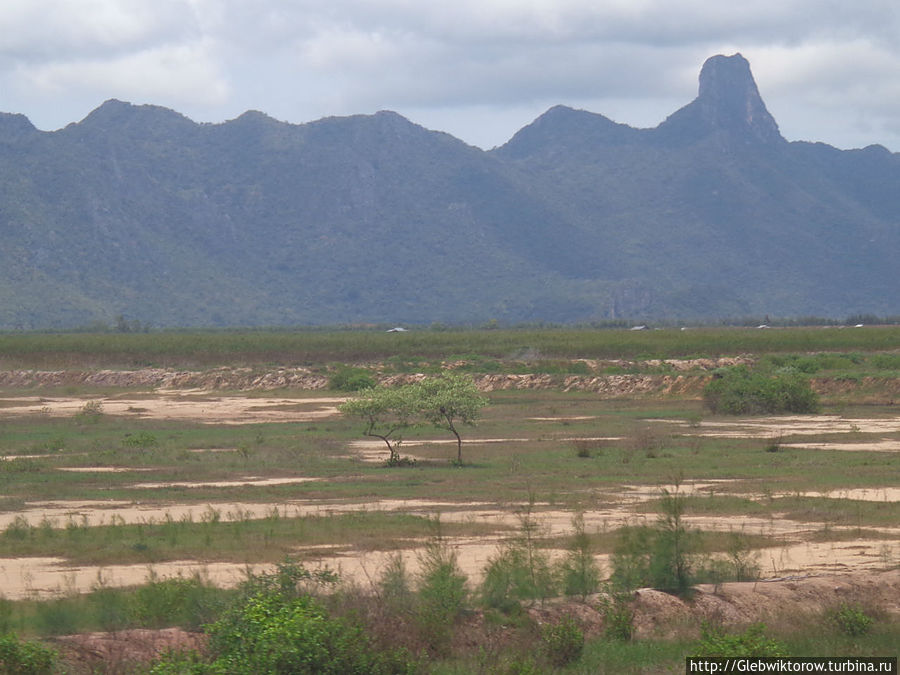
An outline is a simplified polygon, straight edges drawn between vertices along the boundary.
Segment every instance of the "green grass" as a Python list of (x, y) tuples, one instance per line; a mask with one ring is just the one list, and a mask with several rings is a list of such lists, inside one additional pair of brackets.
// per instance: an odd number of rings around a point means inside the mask
[[(609, 359), (665, 358), (751, 354), (827, 352), (878, 352), (895, 350), (900, 342), (900, 326), (883, 326), (852, 330), (838, 330), (831, 328), (789, 328), (765, 331), (743, 328), (704, 328), (690, 331), (668, 330), (634, 332), (623, 330), (575, 329), (531, 329), (438, 331), (414, 330), (400, 335), (368, 330), (310, 331), (163, 332), (146, 334), (70, 334), (12, 333), (0, 334), (0, 368), (88, 368), (109, 367), (251, 365), (300, 365), (361, 362), (392, 359), (399, 364), (424, 359), (446, 359), (456, 355), (474, 355), (483, 359), (533, 360), (537, 356), (550, 359), (592, 358)], [(883, 366), (898, 369), (893, 357)]]
[[(88, 519), (71, 519), (62, 527), (50, 527), (48, 523), (29, 523), (23, 519), (12, 523), (0, 536), (0, 557), (59, 556), (74, 564), (98, 565), (161, 562), (185, 559), (249, 563), (272, 562), (308, 547), (330, 546), (337, 550), (386, 550), (407, 546), (411, 540), (421, 541), (433, 535), (436, 523), (430, 518), (405, 514), (373, 512), (286, 517), (274, 507), (265, 518), (254, 519), (239, 509), (207, 508), (193, 516), (176, 519), (169, 516), (156, 521), (128, 524), (121, 522), (107, 524), (93, 523)], [(484, 523), (441, 523), (442, 536), (488, 536), (504, 532), (505, 528)]]
[[(448, 445), (404, 446), (400, 452), (422, 458), (415, 467), (393, 470), (356, 461), (348, 442), (363, 438), (358, 424), (340, 417), (308, 423), (219, 426), (166, 421), (131, 420), (106, 414), (90, 425), (71, 418), (50, 418), (42, 415), (4, 420), (0, 426), (0, 453), (40, 455), (0, 463), (0, 491), (7, 499), (116, 499), (197, 502), (236, 500), (261, 502), (295, 499), (432, 499), (438, 494), (446, 501), (487, 501), (522, 503), (533, 490), (541, 498), (572, 507), (602, 503), (608, 490), (622, 483), (657, 485), (678, 479), (737, 479), (736, 492), (789, 492), (893, 485), (900, 476), (900, 460), (895, 453), (855, 452), (785, 448), (770, 454), (761, 440), (694, 437), (692, 428), (647, 421), (653, 419), (689, 419), (700, 411), (698, 402), (671, 400), (603, 400), (585, 392), (507, 391), (490, 394), (491, 403), (477, 427), (463, 429), (465, 467), (459, 470), (450, 465), (454, 450)], [(301, 476), (324, 479), (316, 482), (268, 487), (138, 489), (132, 485), (145, 482), (234, 480), (249, 477)], [(105, 466), (152, 470), (124, 473), (77, 473), (58, 471), (63, 466)], [(595, 443), (588, 458), (579, 457), (573, 438), (619, 437)], [(409, 431), (405, 439), (448, 439), (448, 435), (426, 427)], [(201, 448), (236, 448), (238, 452), (196, 453)], [(497, 443), (478, 443), (477, 438), (514, 439)], [(869, 414), (892, 414), (892, 408), (868, 409)], [(588, 417), (580, 420), (534, 420), (540, 418)]]
[[(703, 515), (722, 516), (729, 515), (762, 518), (783, 518), (803, 522), (819, 522), (840, 526), (869, 527), (881, 527), (892, 526), (900, 521), (900, 501), (868, 501), (847, 499), (791, 495), (757, 499), (735, 496), (715, 495), (711, 496), (684, 496), (687, 515)], [(658, 501), (651, 501), (640, 506), (639, 510), (649, 514), (658, 511)]]

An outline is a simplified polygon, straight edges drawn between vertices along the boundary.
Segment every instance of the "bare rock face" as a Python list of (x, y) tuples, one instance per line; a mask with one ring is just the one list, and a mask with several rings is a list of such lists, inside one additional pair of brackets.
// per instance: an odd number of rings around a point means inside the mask
[(766, 108), (751, 72), (749, 63), (740, 53), (729, 56), (717, 55), (707, 59), (701, 70), (699, 78), (699, 95), (694, 101), (669, 117), (660, 127), (670, 133), (694, 138), (713, 132), (722, 132), (740, 139), (768, 144), (784, 143), (775, 120)]
[(719, 55), (709, 58), (703, 65), (699, 78), (699, 95), (697, 100), (701, 114), (712, 125), (751, 133), (763, 142), (775, 142), (783, 140), (774, 119), (765, 106), (751, 72), (749, 62), (739, 53), (729, 57)]

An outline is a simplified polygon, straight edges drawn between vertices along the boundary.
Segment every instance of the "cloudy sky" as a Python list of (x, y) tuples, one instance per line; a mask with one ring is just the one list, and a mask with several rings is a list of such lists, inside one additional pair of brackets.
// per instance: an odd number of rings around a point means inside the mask
[(54, 130), (81, 119), (108, 98), (173, 107), (198, 122), (222, 122), (252, 108), (293, 124), (330, 116), (393, 110), (428, 128), (445, 131), (484, 149), (502, 144), (515, 132), (555, 103), (586, 109), (636, 127), (652, 127), (696, 96), (698, 70), (709, 55), (740, 52), (748, 59), (765, 102), (789, 140), (820, 140), (845, 149), (879, 143), (900, 152), (900, 0), (762, 0), (733, 4), (718, 0), (136, 0), (1, 0), (0, 5), (0, 111), (25, 113), (39, 129)]

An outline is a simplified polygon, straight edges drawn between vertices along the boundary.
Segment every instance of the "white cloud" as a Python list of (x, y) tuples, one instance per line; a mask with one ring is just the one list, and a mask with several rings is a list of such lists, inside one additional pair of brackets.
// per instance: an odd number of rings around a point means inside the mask
[(195, 27), (190, 6), (185, 0), (77, 0), (4, 0), (0, 13), (0, 53), (6, 58), (25, 62), (105, 55), (144, 49), (151, 45), (180, 39), (193, 31)]
[(65, 96), (70, 89), (78, 89), (82, 95), (87, 91), (96, 93), (99, 100), (116, 97), (143, 102), (164, 103), (171, 101), (207, 105), (225, 102), (228, 94), (228, 86), (201, 43), (192, 45), (161, 46), (110, 59), (79, 60), (49, 63), (20, 69), (19, 78), (48, 95)]
[(764, 98), (788, 137), (826, 140), (837, 145), (877, 140), (900, 151), (900, 98), (897, 93), (900, 65), (900, 5), (894, 0), (859, 0), (853, 3), (816, 0), (763, 0), (740, 4), (707, 0), (459, 0), (255, 0), (3, 0), (0, 9), (0, 106), (58, 126), (81, 117), (72, 111), (113, 96), (169, 105), (197, 119), (220, 121), (251, 107), (296, 123), (324, 116), (396, 109), (430, 126), (447, 119), (461, 138), (488, 146), (503, 142), (523, 124), (522, 116), (559, 103), (588, 108), (634, 126), (652, 126), (696, 95), (699, 68), (708, 55), (741, 51), (750, 61)]

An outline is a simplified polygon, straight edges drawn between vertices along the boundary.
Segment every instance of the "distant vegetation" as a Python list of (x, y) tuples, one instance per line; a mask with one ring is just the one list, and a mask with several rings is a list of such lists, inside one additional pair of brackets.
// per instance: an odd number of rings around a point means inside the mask
[[(390, 334), (375, 330), (219, 331), (170, 331), (147, 334), (85, 333), (0, 333), (0, 368), (129, 367), (198, 367), (222, 365), (303, 365), (335, 363), (350, 364), (384, 359), (399, 371), (422, 369), (424, 360), (477, 359), (540, 361), (546, 368), (548, 359), (659, 359), (774, 354), (781, 358), (807, 359), (798, 363), (798, 369), (825, 368), (836, 361), (851, 364), (853, 358), (836, 355), (800, 356), (809, 352), (892, 352), (900, 343), (900, 326), (874, 326), (857, 329), (822, 327), (761, 330), (742, 328), (711, 328), (634, 331), (590, 329), (535, 328), (483, 330), (416, 330)], [(888, 365), (897, 361), (896, 353), (859, 356), (857, 360)], [(343, 386), (362, 371), (338, 368), (339, 382)], [(483, 372), (510, 366), (483, 362)]]

